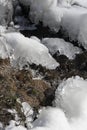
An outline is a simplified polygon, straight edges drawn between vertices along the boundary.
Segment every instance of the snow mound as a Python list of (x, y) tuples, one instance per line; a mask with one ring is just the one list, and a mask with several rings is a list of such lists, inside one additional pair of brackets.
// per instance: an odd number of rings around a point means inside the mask
[(23, 67), (28, 61), (31, 65), (33, 63), (37, 65), (41, 65), (45, 67), (50, 69), (54, 69), (59, 65), (52, 57), (49, 53), (48, 49), (46, 47), (36, 40), (29, 38), (23, 36), (22, 34), (14, 32), (15, 33), (10, 33), (2, 34), (3, 39), (4, 38), (6, 42), (6, 46), (10, 46), (11, 50), (11, 51), (10, 53), (8, 49), (9, 56), (10, 54), (11, 56), (13, 59), (12, 59), (14, 63), (19, 64), (20, 67)]
[(42, 41), (43, 44), (46, 45), (46, 46), (49, 50), (52, 55), (53, 55), (57, 52), (59, 52), (59, 55), (64, 55), (68, 57), (70, 59), (74, 59), (76, 54), (78, 54), (82, 52), (80, 48), (73, 46), (74, 45), (68, 42), (66, 42), (62, 39), (56, 38), (44, 38)]
[(13, 12), (12, 0), (0, 0), (0, 25), (6, 25), (10, 22), (12, 18)]

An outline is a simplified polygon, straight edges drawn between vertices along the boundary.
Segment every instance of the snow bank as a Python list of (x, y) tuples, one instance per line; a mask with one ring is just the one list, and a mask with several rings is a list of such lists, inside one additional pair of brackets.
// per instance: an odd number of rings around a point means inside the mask
[(12, 1), (13, 0), (0, 0), (0, 25), (7, 25), (7, 23), (9, 23), (11, 21), (13, 12)]
[(46, 67), (47, 68), (51, 69), (55, 69), (59, 64), (55, 61), (49, 53), (48, 49), (46, 47), (36, 40), (29, 38), (23, 36), (22, 34), (18, 33), (5, 33), (7, 34), (2, 34), (2, 35), (6, 42), (6, 46), (10, 46), (11, 50), (11, 51), (10, 53), (8, 49), (9, 56), (10, 55), (13, 59), (12, 58), (14, 65), (15, 63), (17, 64), (21, 67), (23, 67), (28, 61), (31, 65), (33, 63), (37, 65), (39, 65), (39, 64)]
[(57, 52), (59, 52), (59, 55), (63, 55), (62, 54), (66, 56), (70, 59), (74, 59), (76, 54), (77, 54), (81, 53), (81, 49), (77, 48), (79, 47), (72, 46), (74, 45), (68, 42), (66, 42), (62, 39), (56, 38), (44, 38), (42, 41), (43, 44), (46, 45), (46, 46), (49, 50), (52, 55), (53, 55)]

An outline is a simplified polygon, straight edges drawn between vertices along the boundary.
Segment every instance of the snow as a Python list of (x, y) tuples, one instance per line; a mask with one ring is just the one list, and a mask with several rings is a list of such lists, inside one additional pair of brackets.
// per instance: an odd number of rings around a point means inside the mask
[(6, 32), (6, 27), (5, 26), (1, 26), (0, 24), (0, 36), (1, 34)]
[(42, 41), (43, 44), (46, 45), (46, 46), (49, 50), (52, 55), (53, 55), (57, 52), (59, 52), (59, 55), (64, 55), (68, 57), (70, 59), (74, 59), (76, 54), (78, 54), (82, 52), (80, 48), (73, 46), (74, 45), (70, 43), (63, 40), (64, 39), (54, 38), (44, 38)]
[(73, 4), (77, 4), (75, 5), (81, 6), (87, 8), (87, 0), (73, 0), (72, 3)]
[(28, 130), (26, 128), (20, 125), (19, 126), (15, 126), (15, 121), (11, 120), (13, 121), (10, 121), (10, 125), (5, 128), (5, 130)]
[(72, 41), (78, 41), (79, 45), (82, 45), (86, 50), (87, 48), (87, 36), (86, 38), (87, 32), (87, 28), (86, 30), (87, 24), (86, 26), (87, 20), (87, 1), (85, 0), (53, 0), (43, 0), (45, 1), (39, 0), (25, 0), (27, 1), (21, 0), (22, 4), (26, 5), (28, 3), (29, 6), (30, 4), (30, 10), (29, 19), (31, 16), (31, 20), (36, 23), (39, 23), (39, 21), (42, 21), (44, 26), (48, 26), (51, 30), (58, 32), (61, 26), (63, 30), (61, 31), (63, 32), (65, 36), (70, 37), (68, 38)]
[(6, 45), (6, 42), (4, 38), (2, 37), (0, 37), (0, 58), (5, 59), (9, 57), (8, 49), (11, 53), (11, 49), (9, 45)]
[(48, 49), (46, 47), (36, 40), (29, 38), (23, 36), (22, 34), (14, 32), (15, 33), (8, 33), (2, 34), (2, 36), (5, 40), (6, 41), (5, 46), (8, 46), (6, 47), (10, 46), (11, 49), (7, 49), (7, 51), (9, 55), (10, 58), (11, 56), (11, 59), (13, 62), (14, 67), (15, 65), (19, 65), (20, 69), (28, 62), (30, 64), (35, 63), (33, 64), (39, 65), (39, 64), (45, 67), (50, 69), (54, 69), (58, 66), (60, 65), (52, 58), (52, 57), (49, 53)]
[(69, 128), (68, 121), (67, 121), (65, 116), (63, 112), (62, 111), (62, 110), (55, 108), (46, 108), (48, 109), (43, 109), (40, 115), (36, 121), (35, 121), (33, 125), (35, 127), (31, 130), (71, 130)]
[(74, 77), (72, 77), (68, 79), (63, 81), (58, 87), (55, 94), (55, 99), (54, 103), (55, 107), (52, 107), (44, 108), (41, 112), (38, 118), (33, 124), (33, 129), (31, 130), (78, 130), (76, 129), (83, 130), (87, 130), (87, 80), (85, 80), (82, 78), (78, 76)]
[(33, 110), (30, 105), (26, 102), (23, 102), (22, 105), (22, 110), (26, 118), (26, 121), (25, 122), (27, 126), (27, 128), (31, 128), (32, 126), (31, 122), (33, 121)]
[[(33, 121), (33, 110), (30, 105), (26, 102), (21, 102), (23, 103), (19, 102), (22, 106), (21, 111), (21, 113), (22, 111), (25, 116), (26, 121), (25, 119), (25, 121), (21, 123), (21, 121), (22, 119), (18, 117), (18, 116), (17, 112), (13, 109), (12, 110), (10, 109), (7, 110), (8, 112), (14, 115), (15, 115), (15, 120), (12, 120), (10, 121), (8, 126), (6, 126), (5, 130), (28, 130), (23, 126), (24, 122), (29, 130), (32, 126), (31, 122)], [(1, 126), (2, 128), (2, 125)]]
[[(54, 107), (45, 107), (41, 110), (39, 115), (37, 119), (32, 123), (33, 126), (34, 127), (28, 130), (78, 130), (76, 129), (83, 130), (87, 130), (87, 80), (85, 80), (82, 78), (78, 76), (76, 76), (74, 77), (68, 78), (68, 79), (61, 82), (57, 89), (55, 94)], [(15, 122), (13, 121), (11, 121), (9, 126), (7, 126), (5, 130), (27, 130), (27, 129), (20, 125), (19, 126), (15, 126)], [(28, 110), (29, 111), (31, 107), (26, 103), (25, 102), (22, 104), (25, 111), (25, 116)], [(33, 113), (31, 112), (30, 112), (31, 114)]]
[[(25, 0), (21, 0), (19, 1), (25, 5), (28, 4), (26, 5), (30, 5), (30, 12), (29, 17), (31, 17), (32, 21), (34, 21), (36, 23), (40, 22), (38, 21), (43, 21), (44, 25), (47, 26), (51, 27), (51, 29), (55, 30), (56, 32), (59, 28), (62, 16), (63, 15), (61, 9), (60, 11), (60, 6), (58, 9), (57, 6), (57, 0), (43, 0), (45, 1), (39, 0), (34, 0), (36, 1), (32, 0), (28, 0), (24, 1)], [(59, 15), (56, 15), (57, 14)]]
[[(12, 17), (13, 11), (12, 1), (10, 0), (0, 0), (0, 57), (4, 59), (9, 57), (13, 66), (17, 66), (17, 65), (22, 69), (24, 65), (28, 64), (28, 65), (33, 63), (37, 65), (41, 65), (49, 69), (55, 69), (55, 68), (60, 65), (54, 60), (50, 54), (50, 52), (53, 56), (58, 50), (60, 56), (61, 54), (65, 55), (70, 59), (74, 59), (76, 54), (80, 53), (83, 51), (82, 50), (68, 42), (64, 41), (63, 39), (55, 38), (45, 38), (41, 40), (34, 36), (28, 38), (19, 33), (15, 32), (10, 32), (10, 33), (7, 31), (5, 26), (1, 26), (2, 25), (6, 25), (10, 22)], [(39, 114), (38, 119), (33, 122), (33, 110), (29, 104), (25, 102), (22, 103), (22, 111), (24, 114), (26, 118), (25, 122), (29, 130), (83, 130), (87, 130), (87, 81), (82, 78), (78, 76), (73, 77), (63, 80), (58, 87), (55, 93), (55, 99), (53, 103), (53, 107), (49, 107), (43, 108)], [(19, 0), (22, 5), (26, 6), (30, 6), (30, 12), (29, 16), (33, 22), (38, 23), (42, 21), (44, 26), (48, 26), (52, 31), (58, 32), (60, 28), (62, 28), (63, 34), (67, 37), (69, 37), (69, 40), (74, 41), (78, 41), (79, 46), (82, 45), (87, 51), (87, 0)], [(18, 118), (17, 113), (14, 112), (15, 116), (15, 121), (10, 121), (10, 122), (9, 126), (6, 126), (5, 130), (27, 130), (22, 124), (18, 124), (17, 120)], [(20, 26), (19, 28), (23, 29), (21, 26), (25, 27), (24, 26), (27, 22), (24, 16), (21, 16), (22, 11), (21, 7), (17, 6), (16, 11), (15, 10), (16, 16), (19, 12), (20, 16), (15, 17), (15, 21), (19, 22)], [(0, 128), (4, 127), (3, 126), (0, 122)], [(12, 26), (14, 26), (14, 24), (12, 21)], [(9, 110), (7, 111), (11, 112), (13, 111)], [(31, 124), (32, 121), (33, 123)]]
[(78, 41), (79, 45), (82, 45), (86, 50), (87, 48), (87, 42), (86, 44), (87, 39), (86, 35), (87, 35), (86, 25), (87, 21), (87, 9), (77, 6), (74, 6), (70, 8), (71, 9), (66, 10), (63, 18), (61, 24), (65, 35), (69, 37), (71, 41)]
[(84, 104), (84, 101), (87, 100), (87, 96), (86, 98), (87, 92), (87, 80), (84, 80), (84, 79), (77, 76), (75, 77), (70, 78), (65, 81), (64, 81), (61, 83), (56, 91), (55, 105), (61, 108), (66, 112), (67, 116), (71, 118), (72, 117), (78, 117), (85, 112), (82, 108), (83, 106), (84, 108), (83, 103), (85, 106), (85, 108), (87, 104)]

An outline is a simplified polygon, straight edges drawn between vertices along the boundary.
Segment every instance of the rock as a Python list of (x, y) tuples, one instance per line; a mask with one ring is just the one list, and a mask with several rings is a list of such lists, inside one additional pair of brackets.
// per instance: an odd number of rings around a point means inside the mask
[(55, 96), (55, 90), (51, 89), (53, 88), (50, 88), (46, 89), (45, 93), (44, 91), (45, 97), (44, 105), (47, 106), (52, 106), (52, 101), (54, 100)]
[(74, 59), (76, 69), (80, 70), (81, 71), (86, 71), (87, 73), (87, 51), (86, 51), (81, 54), (76, 56), (75, 61)]

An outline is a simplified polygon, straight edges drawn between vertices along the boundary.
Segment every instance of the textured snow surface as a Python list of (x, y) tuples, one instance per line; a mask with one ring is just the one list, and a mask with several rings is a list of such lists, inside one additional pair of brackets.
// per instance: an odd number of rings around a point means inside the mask
[(74, 59), (76, 54), (77, 54), (81, 53), (81, 49), (77, 47), (73, 46), (74, 45), (68, 42), (66, 42), (62, 39), (56, 38), (44, 38), (42, 41), (43, 44), (46, 45), (52, 55), (53, 55), (57, 52), (59, 52), (59, 55), (64, 55), (68, 57), (70, 59)]
[[(46, 68), (53, 69), (54, 69), (58, 66), (60, 65), (52, 58), (52, 57), (49, 53), (48, 49), (42, 44), (36, 40), (29, 38), (25, 37), (21, 34), (19, 33), (17, 33), (13, 32), (15, 33), (10, 33), (2, 34), (2, 38), (3, 38), (5, 42), (4, 41), (5, 46), (4, 48), (4, 44), (3, 46), (1, 41), (1, 45), (3, 50), (2, 49), (3, 54), (2, 52), (2, 57), (4, 57), (3, 55), (6, 55), (7, 52), (10, 57), (11, 56), (12, 61), (13, 59), (14, 64), (18, 64), (21, 68), (22, 67), (28, 62), (31, 64), (33, 63), (37, 65), (39, 65), (39, 64), (46, 67)], [(6, 47), (7, 51), (6, 53), (5, 51), (4, 51)]]

